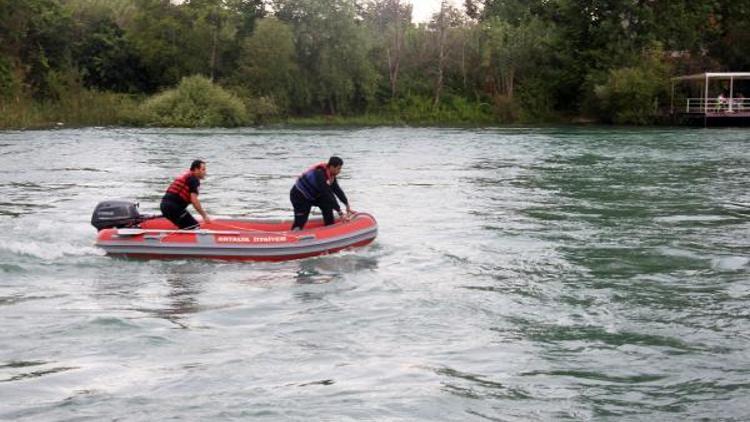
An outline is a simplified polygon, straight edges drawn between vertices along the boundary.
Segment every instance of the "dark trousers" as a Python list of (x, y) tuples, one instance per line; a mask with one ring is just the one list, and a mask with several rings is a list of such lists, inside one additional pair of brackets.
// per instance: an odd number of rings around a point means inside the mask
[(316, 206), (320, 208), (322, 213), (325, 225), (330, 225), (334, 223), (333, 206), (322, 201), (317, 200), (309, 201), (296, 187), (292, 187), (290, 194), (290, 199), (294, 209), (294, 222), (292, 226), (292, 230), (297, 229), (295, 228), (303, 229), (309, 217), (312, 206)]
[(187, 210), (186, 206), (183, 205), (170, 200), (162, 200), (160, 207), (163, 216), (181, 229), (189, 229), (198, 228), (199, 224)]

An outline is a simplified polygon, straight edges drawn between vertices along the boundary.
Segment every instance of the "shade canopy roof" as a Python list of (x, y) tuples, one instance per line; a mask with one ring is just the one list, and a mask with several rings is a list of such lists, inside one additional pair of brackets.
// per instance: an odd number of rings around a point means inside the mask
[(750, 72), (708, 72), (697, 74), (682, 76), (672, 78), (673, 81), (694, 80), (717, 79), (727, 80), (734, 79), (750, 79)]

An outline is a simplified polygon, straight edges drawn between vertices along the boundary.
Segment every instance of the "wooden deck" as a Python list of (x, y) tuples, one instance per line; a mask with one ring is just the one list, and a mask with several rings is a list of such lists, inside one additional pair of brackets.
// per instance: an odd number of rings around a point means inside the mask
[(678, 123), (694, 126), (711, 127), (719, 127), (738, 126), (736, 127), (750, 126), (750, 110), (742, 110), (744, 111), (722, 112), (683, 112), (676, 115)]

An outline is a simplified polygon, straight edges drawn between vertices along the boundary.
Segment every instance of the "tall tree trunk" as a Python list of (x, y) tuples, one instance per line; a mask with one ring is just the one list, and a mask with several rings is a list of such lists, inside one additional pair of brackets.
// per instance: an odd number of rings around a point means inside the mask
[(509, 99), (513, 99), (514, 89), (514, 84), (515, 68), (511, 65), (504, 73), (502, 78), (503, 82), (503, 87), (506, 94)]
[(335, 115), (336, 113), (336, 104), (335, 106), (336, 98), (333, 96), (329, 96), (328, 102), (329, 106), (329, 111), (330, 115)]
[(445, 41), (446, 29), (445, 18), (446, 0), (442, 0), (441, 5), (440, 14), (438, 18), (438, 62), (437, 77), (435, 89), (434, 106), (435, 108), (439, 103), (441, 94), (443, 87), (443, 73), (445, 58)]
[[(395, 98), (397, 94), (398, 81), (400, 69), (400, 63), (402, 54), (403, 40), (403, 34), (404, 28), (401, 21), (401, 5), (400, 0), (385, 3), (389, 6), (388, 14), (391, 20), (390, 23), (394, 31), (393, 36), (387, 39), (386, 56), (388, 70), (389, 82), (391, 93), (391, 99)], [(382, 26), (383, 31), (388, 32), (388, 22)]]
[(401, 10), (401, 5), (399, 0), (396, 0), (394, 5), (395, 7), (395, 47), (394, 45), (395, 55), (391, 61), (389, 50), (389, 71), (391, 90), (391, 98), (394, 99), (397, 93), (397, 83), (399, 74), (402, 45), (402, 31), (401, 18), (400, 14)]
[(400, 57), (397, 57), (397, 59), (392, 73), (391, 82), (391, 91), (392, 99), (396, 97), (397, 93), (397, 85), (399, 73), (400, 65)]
[(210, 66), (210, 77), (211, 81), (214, 81), (215, 73), (216, 60), (217, 48), (217, 36), (218, 28), (214, 27), (212, 39), (211, 61)]
[(461, 68), (463, 84), (464, 91), (466, 90), (467, 84), (466, 58), (466, 44), (465, 33), (463, 33), (462, 35), (462, 39), (461, 62)]

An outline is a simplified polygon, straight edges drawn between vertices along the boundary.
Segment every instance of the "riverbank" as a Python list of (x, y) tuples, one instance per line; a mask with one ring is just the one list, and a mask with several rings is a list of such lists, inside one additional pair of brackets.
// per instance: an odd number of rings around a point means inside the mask
[(83, 90), (74, 96), (68, 96), (57, 101), (36, 101), (19, 98), (10, 101), (0, 102), (0, 130), (47, 129), (59, 127), (126, 126), (137, 126), (136, 116), (140, 102), (140, 97), (123, 94)]
[[(463, 127), (516, 124), (529, 124), (536, 125), (576, 123), (581, 117), (564, 117), (555, 113), (531, 115), (513, 101), (498, 101), (494, 104), (467, 100), (458, 96), (445, 95), (437, 105), (430, 97), (410, 95), (358, 113), (329, 114), (295, 113), (284, 112), (289, 107), (281, 107), (271, 98), (245, 95), (220, 87), (201, 75), (182, 79), (176, 87), (151, 96), (125, 94), (92, 90), (81, 87), (69, 90), (57, 100), (40, 101), (27, 97), (18, 97), (11, 100), (0, 101), (0, 129), (40, 129), (61, 127), (114, 126), (150, 127), (235, 127), (280, 124), (295, 126), (448, 126)], [(589, 119), (587, 123), (596, 122)]]
[[(141, 102), (131, 96), (111, 93), (103, 94), (98, 93), (55, 103), (45, 102), (20, 102), (9, 104), (0, 104), (0, 130), (40, 130), (45, 129), (119, 126), (124, 127), (176, 127), (172, 125), (157, 125), (145, 122), (142, 116)], [(410, 110), (366, 113), (355, 115), (332, 115), (328, 114), (297, 116), (252, 116), (244, 126), (256, 126), (283, 125), (305, 127), (310, 126), (362, 126), (366, 127), (381, 126), (470, 127), (521, 124), (539, 125), (564, 124), (594, 124), (601, 123), (594, 119), (580, 116), (558, 116), (553, 119), (537, 120), (505, 121), (496, 117), (489, 113), (445, 109), (416, 111)], [(178, 127), (203, 127), (186, 125)]]

